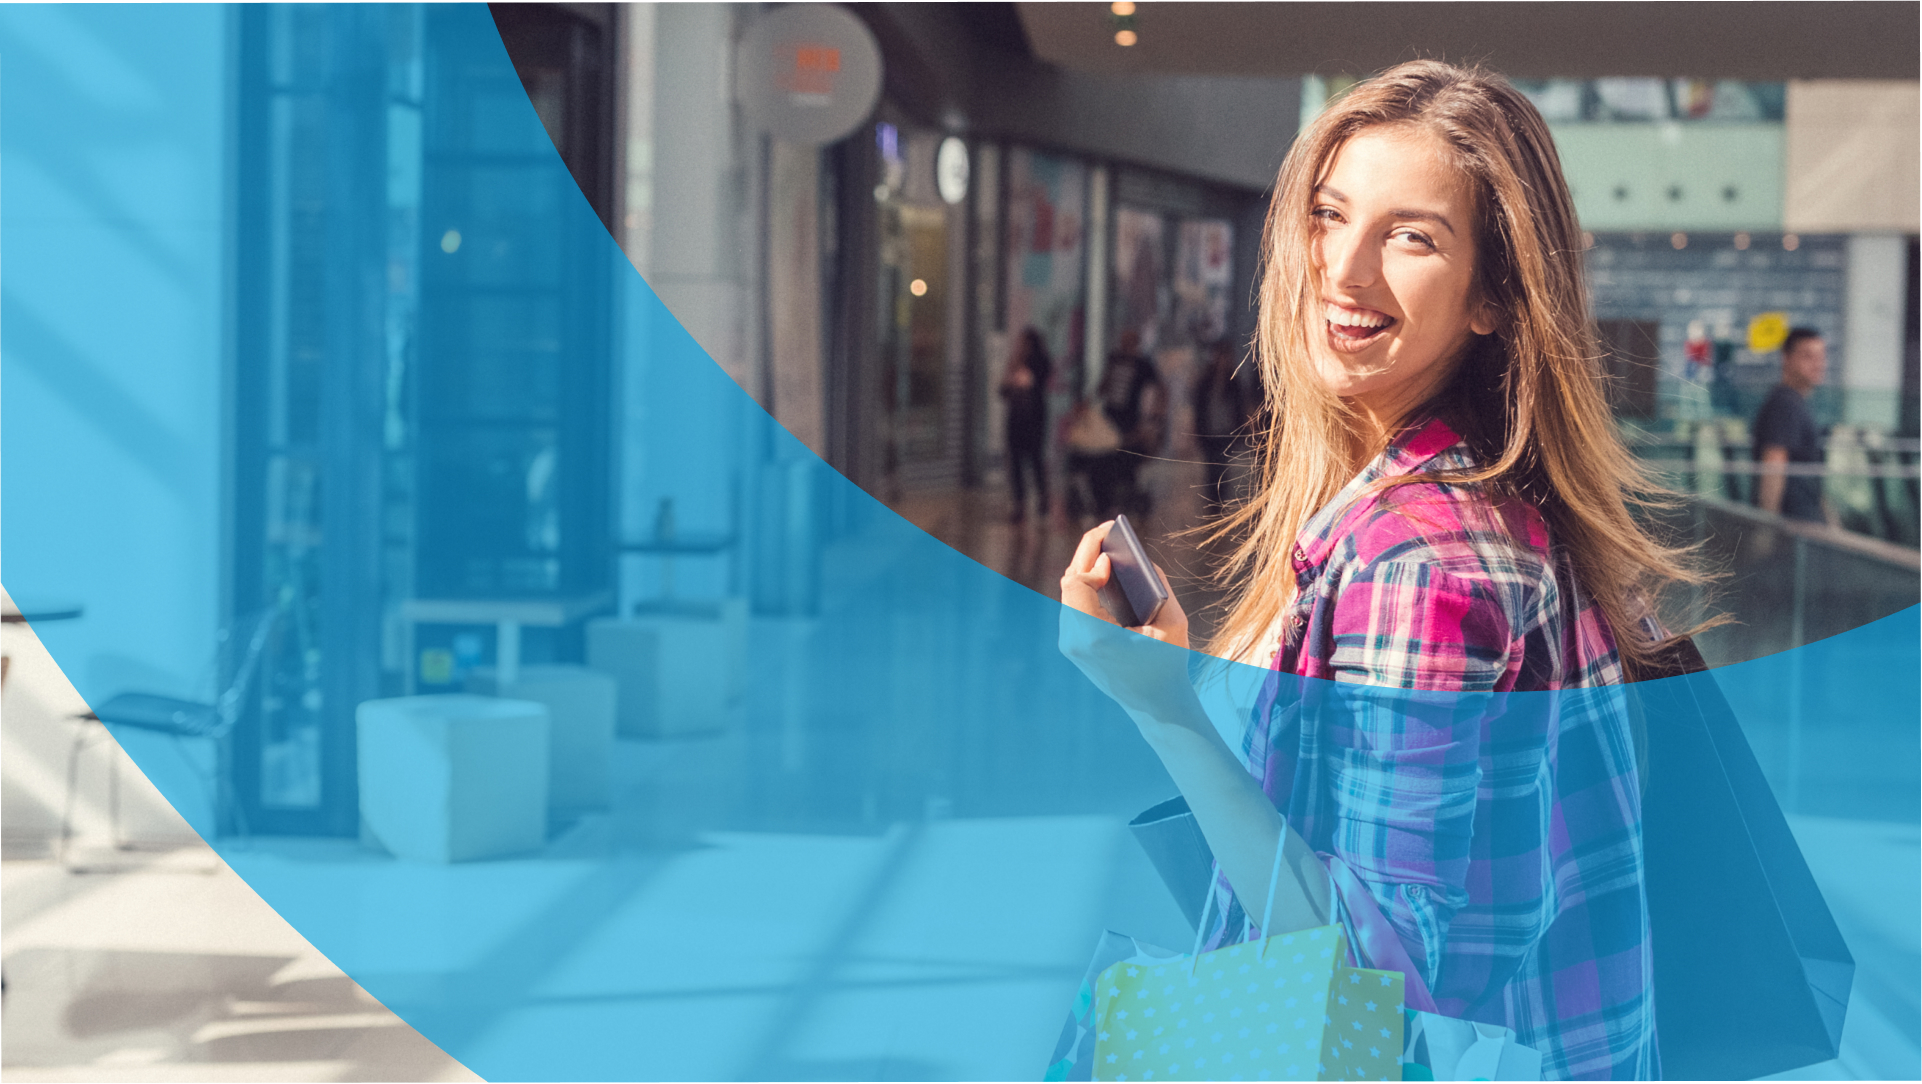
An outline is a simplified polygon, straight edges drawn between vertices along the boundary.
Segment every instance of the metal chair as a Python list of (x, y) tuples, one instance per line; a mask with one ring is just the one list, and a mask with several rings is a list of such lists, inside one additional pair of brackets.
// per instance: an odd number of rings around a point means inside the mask
[[(221, 633), (220, 661), (233, 663), (220, 669), (232, 676), (227, 686), (211, 704), (148, 693), (120, 693), (93, 710), (72, 717), (82, 723), (70, 751), (66, 792), (57, 859), (72, 872), (90, 871), (67, 863), (81, 754), (87, 747), (111, 735), (110, 727), (125, 727), (168, 735), (180, 739), (201, 738), (219, 742), (231, 732), (241, 716), (245, 699), (278, 611), (271, 608), (250, 615)], [(109, 833), (115, 850), (133, 850), (133, 845), (121, 842), (119, 831), (118, 757), (109, 761)], [(226, 805), (244, 837), (248, 832), (241, 806), (225, 800), (228, 793), (216, 777), (213, 781), (217, 812)]]

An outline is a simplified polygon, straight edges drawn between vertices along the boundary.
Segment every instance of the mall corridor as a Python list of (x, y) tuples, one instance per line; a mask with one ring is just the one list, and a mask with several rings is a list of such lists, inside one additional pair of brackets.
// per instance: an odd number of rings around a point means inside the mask
[[(1728, 615), (1697, 638), (1761, 772), (1750, 807), (1784, 817), (1855, 964), (1845, 1029), (1800, 1078), (1922, 1078), (1922, 706), (1869, 696), (1914, 674), (1922, 566), (1922, 10), (1915, 5), (1129, 3), (0, 5), (7, 603), (0, 632), (2, 1081), (569, 1079), (764, 1080), (1039, 1079), (1104, 929), (1184, 952), (1197, 933), (1128, 824), (1177, 788), (1140, 728), (1060, 649), (1059, 578), (1085, 529), (1124, 507), (1205, 643), (1223, 618), (1205, 460), (1227, 456), (1225, 496), (1249, 498), (1248, 435), (1317, 399), (1258, 374), (1258, 343), (1300, 331), (1366, 351), (1347, 302), (1278, 329), (1279, 269), (1316, 262), (1271, 243), (1278, 168), (1378, 73), (1415, 55), (1486, 66), (1484, 93), (1547, 133), (1533, 164), (1568, 183), (1554, 265), (1586, 297), (1560, 296), (1558, 371), (1589, 405), (1579, 444), (1603, 462), (1618, 442), (1671, 493), (1635, 514), (1715, 574), (1675, 595), (1681, 624)], [(1116, 634), (1183, 699), (1182, 665), (1231, 749), (1271, 674)], [(1636, 798), (1717, 770), (1631, 764), (1620, 725), (1604, 735), (1622, 855), (1646, 849)], [(1431, 212), (1389, 200), (1380, 245), (1418, 261)], [(1489, 380), (1473, 421), (1512, 417), (1511, 385)], [(1729, 822), (1691, 855), (1742, 852), (1750, 825)], [(1466, 269), (1448, 310), (1474, 330)], [(1045, 474), (1046, 509), (1015, 493)], [(1328, 206), (1283, 229), (1333, 227)], [(1434, 374), (1464, 358), (1429, 342)], [(1812, 994), (1798, 1023), (1829, 1028)]]

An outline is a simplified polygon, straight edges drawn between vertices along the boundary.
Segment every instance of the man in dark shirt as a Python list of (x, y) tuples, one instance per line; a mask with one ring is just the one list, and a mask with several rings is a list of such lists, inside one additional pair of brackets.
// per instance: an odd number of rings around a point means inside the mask
[(1753, 458), (1763, 468), (1757, 477), (1756, 505), (1790, 519), (1826, 521), (1822, 498), (1822, 478), (1818, 475), (1789, 475), (1779, 469), (1785, 465), (1819, 465), (1824, 461), (1819, 432), (1807, 403), (1807, 396), (1826, 377), (1826, 344), (1820, 333), (1805, 326), (1791, 329), (1783, 345), (1782, 378), (1757, 413), (1753, 427)]

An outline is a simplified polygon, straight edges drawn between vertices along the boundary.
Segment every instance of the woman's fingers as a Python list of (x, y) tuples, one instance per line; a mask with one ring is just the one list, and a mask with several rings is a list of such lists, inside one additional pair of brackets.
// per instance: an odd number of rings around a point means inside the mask
[(1080, 571), (1085, 572), (1093, 570), (1096, 559), (1100, 554), (1100, 547), (1114, 521), (1106, 521), (1085, 532), (1069, 565), (1069, 572)]
[(1109, 569), (1107, 556), (1103, 554), (1098, 556), (1093, 570), (1084, 572), (1071, 569), (1064, 573), (1061, 581), (1063, 602), (1087, 613), (1099, 615), (1098, 592), (1108, 581)]
[(1100, 551), (1101, 543), (1112, 524), (1110, 520), (1085, 533), (1069, 566), (1061, 577), (1061, 597), (1064, 604), (1083, 613), (1106, 620), (1112, 620), (1099, 603), (1098, 592), (1109, 580), (1111, 565), (1108, 556)]

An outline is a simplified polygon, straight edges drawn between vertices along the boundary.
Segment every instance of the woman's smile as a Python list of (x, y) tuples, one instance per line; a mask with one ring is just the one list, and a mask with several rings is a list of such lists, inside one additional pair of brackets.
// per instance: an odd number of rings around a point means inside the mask
[(1393, 317), (1373, 309), (1348, 306), (1332, 301), (1324, 301), (1329, 345), (1335, 350), (1344, 353), (1359, 353), (1383, 339), (1397, 322)]
[(1476, 246), (1472, 228), (1476, 218), (1473, 190), (1437, 136), (1421, 128), (1387, 125), (1364, 130), (1348, 139), (1337, 151), (1316, 187), (1313, 207), (1314, 261), (1324, 327), (1310, 337), (1310, 349), (1328, 389), (1358, 405), (1385, 430), (1445, 384), (1470, 337), (1494, 330), (1474, 290)]

